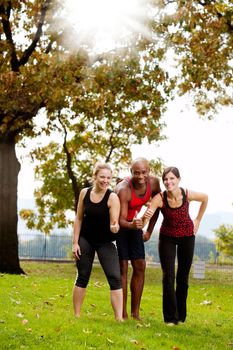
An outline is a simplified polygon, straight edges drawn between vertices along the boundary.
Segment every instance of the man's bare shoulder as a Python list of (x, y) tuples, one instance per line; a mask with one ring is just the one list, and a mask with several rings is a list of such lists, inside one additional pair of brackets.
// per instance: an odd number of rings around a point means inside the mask
[(124, 191), (128, 189), (130, 189), (128, 181), (125, 179), (124, 179), (118, 183), (115, 188), (115, 192), (118, 194), (124, 190)]
[(161, 191), (160, 184), (159, 180), (157, 176), (153, 174), (151, 175), (150, 173), (150, 180), (151, 188), (152, 192), (157, 193)]

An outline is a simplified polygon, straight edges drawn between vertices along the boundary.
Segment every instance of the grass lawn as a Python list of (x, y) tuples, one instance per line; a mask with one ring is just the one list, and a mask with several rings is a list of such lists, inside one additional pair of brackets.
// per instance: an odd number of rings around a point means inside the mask
[(54, 349), (58, 350), (81, 349), (154, 350), (198, 350), (233, 349), (233, 271), (227, 272), (222, 270), (219, 275), (215, 270), (207, 273), (205, 280), (194, 280), (191, 275), (188, 302), (188, 315), (186, 324), (171, 327), (163, 324), (161, 304), (161, 273), (160, 268), (147, 268), (145, 285), (141, 307), (142, 323), (131, 319), (122, 323), (115, 322), (109, 299), (109, 289), (101, 268), (97, 266), (94, 267), (80, 319), (74, 319), (71, 295), (76, 272), (75, 264), (48, 263), (22, 262), (21, 266), (28, 275), (23, 276), (0, 274), (0, 349)]

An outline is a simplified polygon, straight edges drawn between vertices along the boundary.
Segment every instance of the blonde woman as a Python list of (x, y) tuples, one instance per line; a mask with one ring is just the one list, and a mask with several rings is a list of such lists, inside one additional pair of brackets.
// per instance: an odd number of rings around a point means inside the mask
[(120, 211), (120, 203), (117, 195), (108, 188), (112, 178), (112, 172), (111, 167), (107, 164), (98, 164), (93, 171), (93, 186), (81, 190), (77, 210), (77, 214), (75, 219), (73, 237), (73, 255), (76, 260), (77, 268), (78, 272), (77, 277), (73, 291), (73, 303), (75, 316), (79, 318), (92, 268), (94, 257), (96, 252), (109, 284), (110, 288), (110, 298), (116, 320), (122, 321), (122, 308), (123, 302), (120, 271), (118, 256), (116, 247), (114, 243), (119, 227), (118, 223)]

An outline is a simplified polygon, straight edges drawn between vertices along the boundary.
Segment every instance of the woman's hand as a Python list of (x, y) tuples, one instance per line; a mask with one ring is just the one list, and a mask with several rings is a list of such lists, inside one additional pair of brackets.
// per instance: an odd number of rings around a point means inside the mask
[(196, 220), (193, 220), (194, 228), (194, 234), (195, 236), (199, 228), (200, 222), (198, 219), (194, 219)]
[(150, 239), (151, 235), (151, 233), (147, 231), (143, 233), (142, 237), (144, 242), (146, 242)]
[(81, 252), (81, 251), (80, 247), (78, 243), (73, 243), (72, 251), (73, 255), (73, 256), (76, 260), (80, 260)]
[(117, 233), (118, 232), (120, 227), (117, 221), (115, 221), (110, 225), (110, 229), (112, 233)]

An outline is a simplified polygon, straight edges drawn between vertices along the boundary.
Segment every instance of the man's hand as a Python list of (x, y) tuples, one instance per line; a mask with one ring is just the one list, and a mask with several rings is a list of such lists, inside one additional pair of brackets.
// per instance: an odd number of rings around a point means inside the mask
[(151, 235), (151, 233), (147, 231), (143, 233), (142, 237), (144, 242), (148, 241), (150, 239)]
[(149, 220), (150, 220), (154, 213), (154, 210), (150, 209), (150, 204), (149, 204), (147, 209), (143, 216), (143, 218), (145, 218)]

